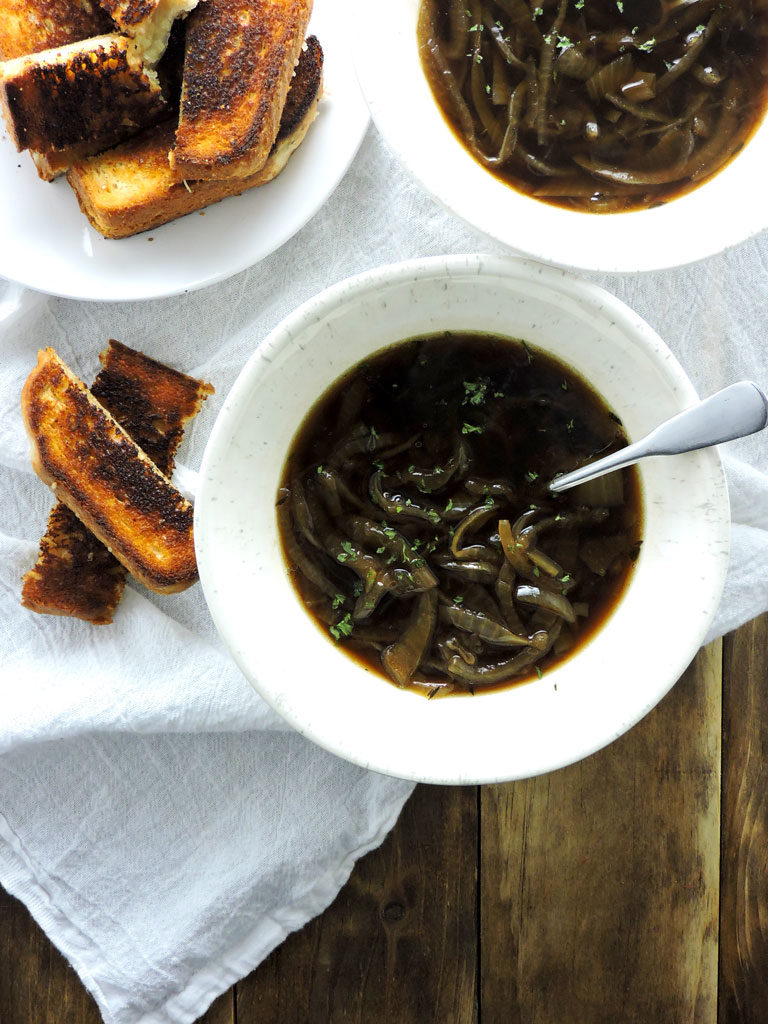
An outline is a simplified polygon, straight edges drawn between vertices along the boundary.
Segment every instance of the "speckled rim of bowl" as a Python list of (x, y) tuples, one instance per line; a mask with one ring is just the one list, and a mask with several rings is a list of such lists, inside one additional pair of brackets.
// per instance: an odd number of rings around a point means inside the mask
[(748, 239), (768, 227), (768, 204), (760, 200), (768, 157), (768, 117), (736, 157), (712, 179), (691, 192), (654, 209), (617, 214), (594, 214), (557, 208), (524, 195), (505, 185), (480, 166), (457, 140), (439, 112), (421, 68), (417, 47), (416, 28), (420, 0), (388, 0), (388, 4), (361, 3), (356, 14), (362, 38), (376, 39), (376, 45), (356, 48), (356, 71), (374, 123), (396, 158), (433, 198), (454, 215), (521, 254), (559, 266), (598, 272), (647, 272), (685, 265), (717, 254)]
[[(417, 781), (450, 784), (494, 782), (533, 776), (572, 763), (607, 745), (641, 719), (670, 689), (701, 645), (719, 603), (728, 563), (729, 517), (727, 493), (719, 457), (714, 449), (668, 459), (649, 459), (641, 468), (647, 535), (631, 584), (605, 627), (573, 657), (538, 681), (488, 695), (429, 702), (368, 673), (339, 653), (308, 617), (289, 584), (279, 549), (273, 503), (285, 452), (304, 412), (285, 414), (284, 403), (302, 399), (302, 390), (314, 400), (345, 368), (379, 348), (392, 318), (389, 343), (425, 330), (417, 312), (437, 295), (473, 295), (478, 281), (496, 297), (473, 327), (489, 331), (488, 321), (531, 303), (550, 303), (556, 321), (542, 317), (525, 336), (538, 346), (549, 329), (567, 347), (580, 334), (598, 354), (606, 382), (612, 374), (636, 376), (636, 367), (625, 359), (645, 365), (658, 391), (656, 420), (695, 402), (697, 395), (677, 360), (648, 325), (620, 301), (598, 287), (559, 270), (523, 260), (472, 255), (430, 258), (377, 269), (339, 283), (303, 304), (272, 331), (249, 360), (224, 403), (205, 452), (195, 513), (195, 538), (202, 585), (213, 618), (226, 646), (258, 693), (294, 728), (326, 749), (363, 767)], [(631, 438), (650, 428), (647, 400), (623, 405), (612, 400), (610, 384), (598, 388), (623, 417)], [(342, 340), (347, 317), (361, 339), (364, 326), (380, 339), (361, 342), (353, 359)], [(395, 302), (414, 329), (403, 333), (396, 325)], [(441, 311), (437, 322), (456, 330), (459, 319)], [(569, 332), (555, 332), (558, 315), (568, 320)], [(290, 654), (289, 669), (276, 651), (281, 644)]]

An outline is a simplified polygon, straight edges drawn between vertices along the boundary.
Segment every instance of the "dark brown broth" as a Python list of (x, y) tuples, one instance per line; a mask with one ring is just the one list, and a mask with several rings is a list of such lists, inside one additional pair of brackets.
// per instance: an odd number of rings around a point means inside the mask
[[(481, 644), (475, 637), (438, 620), (426, 669), (420, 667), (411, 684), (427, 694), (497, 689), (543, 673), (568, 656), (601, 626), (624, 591), (639, 544), (642, 506), (635, 469), (616, 474), (608, 490), (619, 491), (619, 504), (606, 510), (585, 507), (585, 492), (575, 489), (553, 498), (546, 485), (553, 476), (626, 444), (619, 420), (582, 379), (558, 360), (521, 342), (483, 335), (447, 333), (398, 343), (376, 354), (338, 379), (312, 407), (292, 441), (277, 501), (283, 550), (296, 591), (322, 630), (334, 634), (338, 645), (373, 671), (383, 674), (381, 651), (397, 643), (420, 596), (385, 594), (369, 617), (356, 621), (372, 570), (416, 576), (435, 573), (439, 606), (478, 610), (526, 637), (550, 629), (554, 646), (520, 674), (486, 682), (468, 682), (447, 676), (434, 645), (455, 639), (462, 656), (476, 657), (478, 666), (506, 660), (510, 650)], [(561, 576), (554, 580), (528, 561), (513, 583), (565, 593), (580, 613), (573, 625), (537, 608), (518, 603), (505, 621), (492, 583), (468, 584), (442, 565), (450, 539), (470, 511), (493, 505), (489, 520), (462, 541), (461, 547), (480, 544), (484, 552), (471, 564), (493, 562), (494, 578), (506, 561), (499, 538), (498, 521), (516, 522), (523, 513), (534, 521), (558, 517), (534, 546), (559, 563)], [(354, 534), (363, 519), (376, 520), (399, 541)], [(385, 513), (371, 501), (373, 476), (391, 504)], [(570, 516), (604, 517), (604, 521), (575, 528), (567, 527)], [(584, 553), (604, 563), (605, 575), (596, 574), (585, 566)], [(349, 569), (359, 553), (373, 561)], [(432, 511), (423, 519), (414, 519), (416, 507)], [(320, 574), (321, 587), (307, 577)], [(452, 461), (458, 466), (450, 480)]]
[(677, 5), (671, 0), (477, 0), (423, 0), (418, 30), (423, 69), (442, 113), (459, 140), (492, 174), (521, 192), (553, 205), (592, 212), (623, 212), (661, 204), (690, 191), (722, 168), (743, 146), (762, 119), (768, 100), (768, 7), (760, 0), (699, 0)]

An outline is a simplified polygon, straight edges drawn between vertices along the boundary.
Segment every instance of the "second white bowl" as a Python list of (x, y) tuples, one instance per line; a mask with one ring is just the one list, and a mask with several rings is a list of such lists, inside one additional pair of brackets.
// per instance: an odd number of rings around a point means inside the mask
[(363, 3), (355, 10), (361, 39), (375, 40), (375, 44), (356, 48), (357, 74), (376, 126), (396, 157), (420, 184), (449, 211), (520, 253), (561, 266), (601, 272), (629, 272), (659, 270), (686, 264), (718, 253), (768, 227), (768, 203), (763, 202), (763, 186), (768, 158), (768, 119), (764, 122), (742, 151), (723, 171), (694, 191), (657, 208), (628, 213), (598, 214), (565, 210), (525, 196), (493, 177), (470, 156), (444, 121), (422, 70), (417, 43), (417, 22), (420, 0), (388, 0), (387, 4)]

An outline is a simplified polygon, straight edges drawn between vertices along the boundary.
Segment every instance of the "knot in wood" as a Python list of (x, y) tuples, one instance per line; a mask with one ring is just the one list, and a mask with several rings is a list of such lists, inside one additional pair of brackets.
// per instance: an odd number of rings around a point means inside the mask
[(391, 901), (383, 907), (382, 915), (385, 921), (394, 922), (402, 920), (406, 913), (406, 908), (400, 903), (395, 901)]

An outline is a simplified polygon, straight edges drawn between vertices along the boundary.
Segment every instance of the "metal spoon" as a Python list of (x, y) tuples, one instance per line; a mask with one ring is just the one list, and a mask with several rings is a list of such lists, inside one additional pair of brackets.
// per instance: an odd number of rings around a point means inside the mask
[(587, 466), (557, 477), (548, 484), (551, 492), (563, 491), (621, 468), (631, 465), (648, 456), (678, 454), (707, 447), (751, 434), (763, 429), (768, 421), (768, 399), (757, 385), (748, 381), (741, 381), (718, 392), (691, 408), (662, 423), (644, 438)]

